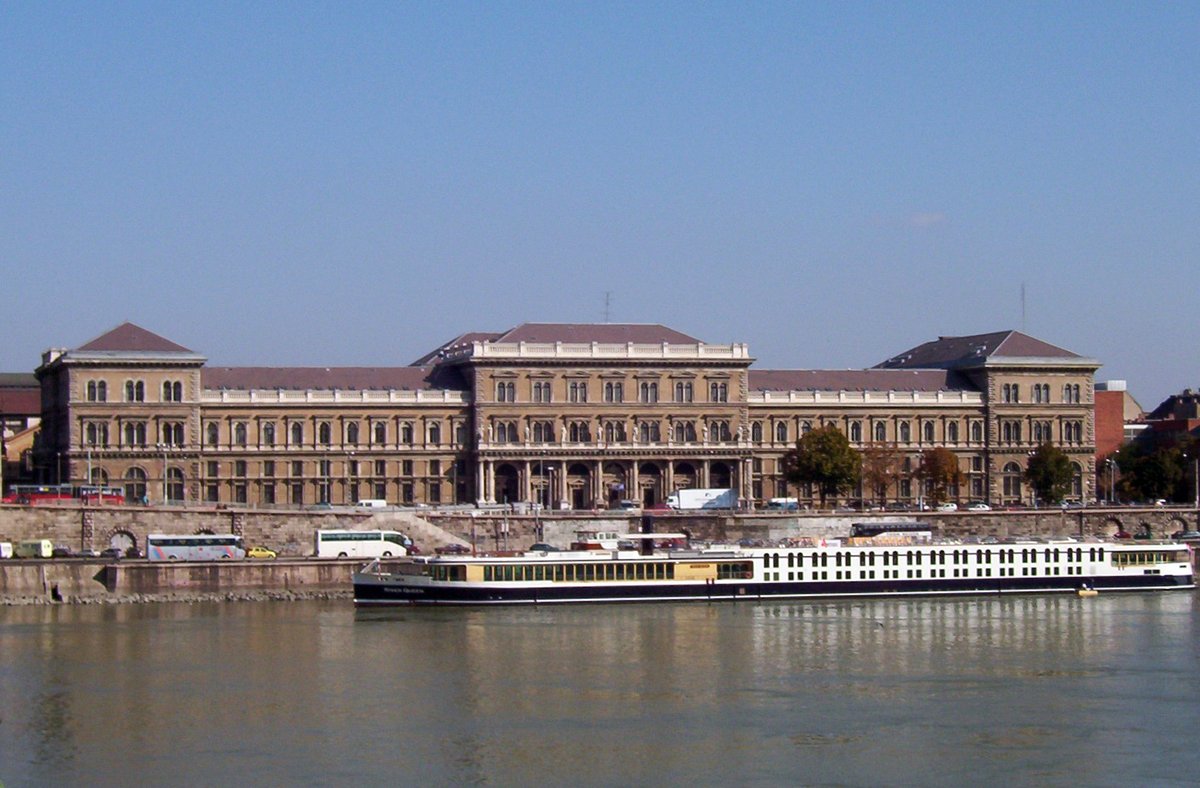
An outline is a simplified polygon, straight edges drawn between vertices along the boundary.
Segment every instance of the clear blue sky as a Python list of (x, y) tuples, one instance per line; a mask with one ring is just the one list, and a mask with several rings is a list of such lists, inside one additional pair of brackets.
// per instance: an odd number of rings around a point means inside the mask
[(711, 342), (745, 341), (763, 368), (862, 368), (934, 337), (1017, 328), (1105, 363), (1098, 379), (1124, 378), (1145, 407), (1200, 380), (1197, 270), (1200, 234), (1200, 3), (216, 3), (9, 3), (0, 15), (0, 248), (4, 289), (0, 371), (32, 371), (47, 346), (75, 346), (127, 319), (190, 347), (221, 365), (402, 365), (463, 330), (501, 330), (526, 321), (602, 322), (608, 292), (612, 322), (661, 322)]

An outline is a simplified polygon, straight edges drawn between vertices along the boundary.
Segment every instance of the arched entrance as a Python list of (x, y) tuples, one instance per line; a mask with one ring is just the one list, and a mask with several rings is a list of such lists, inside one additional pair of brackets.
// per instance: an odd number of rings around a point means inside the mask
[(733, 487), (733, 472), (731, 467), (727, 463), (718, 461), (711, 464), (709, 472), (709, 486), (712, 488), (729, 488)]
[(586, 509), (593, 508), (594, 504), (591, 491), (591, 476), (588, 467), (581, 463), (571, 464), (567, 469), (566, 492), (566, 498), (572, 509)]
[(638, 483), (639, 487), (637, 499), (647, 508), (655, 506), (664, 500), (665, 496), (663, 490), (663, 472), (657, 463), (645, 462), (638, 466)]
[(116, 530), (109, 534), (109, 546), (120, 550), (122, 556), (138, 555), (137, 539), (131, 532), (124, 530)]
[(616, 506), (620, 500), (626, 498), (627, 480), (627, 470), (623, 464), (615, 462), (609, 462), (604, 464), (602, 471), (602, 482), (605, 497), (609, 506)]
[(519, 493), (519, 484), (520, 474), (517, 468), (510, 464), (505, 463), (497, 467), (494, 473), (494, 485), (495, 499), (497, 503), (511, 503), (521, 500)]
[(694, 465), (689, 462), (676, 462), (673, 475), (673, 484), (676, 489), (686, 489), (698, 487), (698, 474)]

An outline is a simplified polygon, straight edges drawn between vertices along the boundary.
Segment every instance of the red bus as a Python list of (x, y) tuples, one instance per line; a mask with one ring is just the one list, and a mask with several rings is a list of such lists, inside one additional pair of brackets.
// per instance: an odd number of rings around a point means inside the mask
[(3, 503), (27, 505), (39, 505), (79, 501), (91, 504), (125, 504), (124, 491), (120, 488), (95, 485), (65, 485), (13, 485), (8, 495), (3, 498)]

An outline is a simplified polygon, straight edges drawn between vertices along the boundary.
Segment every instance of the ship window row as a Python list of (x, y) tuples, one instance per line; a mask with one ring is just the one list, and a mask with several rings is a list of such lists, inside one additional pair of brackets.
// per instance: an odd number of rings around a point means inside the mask
[[(856, 563), (861, 567), (875, 566), (877, 555), (882, 566), (921, 565), (926, 562), (926, 555), (930, 565), (958, 564), (963, 565), (973, 562), (977, 564), (991, 564), (994, 552), (998, 563), (1038, 563), (1039, 550), (1027, 548), (1021, 550), (1013, 549), (984, 550), (886, 551), (857, 552), (857, 563), (855, 553), (845, 552), (811, 554), (808, 562), (811, 567), (850, 567)], [(765, 569), (778, 568), (785, 564), (787, 568), (801, 568), (805, 566), (805, 553), (770, 553), (763, 556), (763, 565)], [(1047, 563), (1057, 563), (1064, 559), (1070, 562), (1083, 562), (1084, 548), (1047, 548), (1041, 551), (1041, 559)], [(1101, 548), (1088, 548), (1089, 560), (1094, 561), (1103, 560), (1105, 550)]]
[(1130, 551), (1128, 552), (1116, 552), (1112, 554), (1111, 563), (1116, 567), (1139, 566), (1166, 563), (1182, 562), (1187, 560), (1186, 553), (1175, 551)]
[(665, 562), (641, 562), (615, 563), (549, 564), (508, 564), (483, 566), (483, 581), (488, 582), (514, 582), (537, 581), (566, 582), (675, 580), (675, 564)]

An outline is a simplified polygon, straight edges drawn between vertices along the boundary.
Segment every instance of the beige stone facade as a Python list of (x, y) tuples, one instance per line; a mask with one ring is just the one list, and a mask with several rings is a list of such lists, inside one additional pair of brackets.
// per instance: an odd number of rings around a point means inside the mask
[(746, 344), (713, 345), (656, 325), (525, 324), (502, 334), (465, 334), (405, 368), (211, 368), (203, 356), (128, 323), (75, 350), (48, 350), (37, 373), (42, 385), (43, 425), (37, 460), (44, 479), (121, 486), (129, 498), (255, 506), (308, 506), (378, 499), (404, 504), (540, 502), (550, 508), (601, 509), (627, 499), (652, 507), (680, 487), (734, 487), (747, 505), (761, 505), (771, 497), (798, 497), (811, 504), (811, 492), (786, 485), (780, 461), (804, 430), (835, 423), (858, 449), (890, 456), (895, 468), (880, 489), (860, 490), (848, 497), (913, 502), (923, 495), (914, 473), (921, 451), (942, 445), (957, 453), (964, 478), (958, 499), (1010, 503), (1029, 499), (1021, 474), (1034, 447), (1047, 440), (1067, 450), (1077, 465), (1076, 497), (1092, 499), (1094, 428), (1092, 378), (1098, 363), (1016, 332), (945, 338), (917, 347), (868, 370), (755, 370)]

